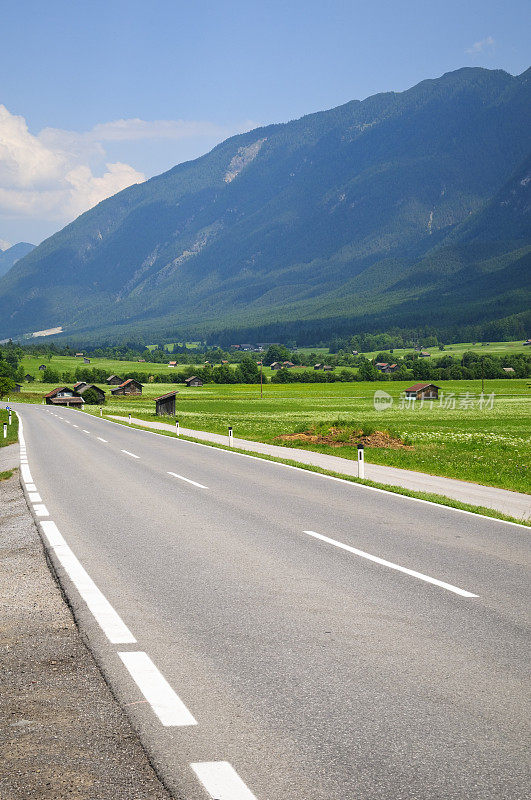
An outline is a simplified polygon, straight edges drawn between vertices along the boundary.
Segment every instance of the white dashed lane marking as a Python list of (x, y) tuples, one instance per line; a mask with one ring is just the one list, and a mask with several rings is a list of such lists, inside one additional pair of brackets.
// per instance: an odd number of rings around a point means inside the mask
[(209, 488), (197, 482), (173, 472), (168, 472), (168, 474), (179, 479), (200, 488), (206, 489)]
[(140, 458), (139, 456), (132, 453), (126, 450), (121, 449), (123, 450), (120, 451), (134, 458), (138, 459)]

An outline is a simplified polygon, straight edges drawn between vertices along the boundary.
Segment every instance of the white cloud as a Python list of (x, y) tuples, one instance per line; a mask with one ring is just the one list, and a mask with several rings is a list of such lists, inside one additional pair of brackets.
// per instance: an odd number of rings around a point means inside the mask
[(8, 249), (12, 246), (9, 242), (3, 239), (0, 239), (0, 251), (4, 251)]
[(219, 141), (233, 134), (253, 127), (253, 122), (248, 122), (236, 129), (229, 129), (209, 122), (176, 120), (147, 121), (140, 119), (122, 119), (98, 124), (88, 131), (80, 132), (48, 127), (36, 135), (30, 133), (25, 118), (11, 114), (5, 106), (0, 105), (0, 214), (9, 219), (30, 218), (50, 221), (55, 228), (65, 224), (106, 198), (131, 185), (145, 180), (145, 175), (129, 164), (118, 161), (112, 162), (106, 156), (105, 143), (112, 143), (116, 154), (116, 143), (146, 140), (192, 140)]
[(471, 47), (467, 48), (465, 52), (472, 55), (479, 55), (485, 51), (489, 51), (493, 48), (495, 44), (495, 40), (492, 36), (488, 36), (482, 40), (475, 42)]
[(48, 129), (36, 136), (29, 132), (25, 118), (11, 114), (6, 107), (0, 104), (0, 211), (9, 217), (36, 216), (46, 219), (66, 223), (104, 199), (135, 183), (145, 180), (145, 176), (129, 165), (118, 162), (98, 165), (100, 174), (95, 174), (93, 163), (105, 157), (105, 151), (97, 141), (86, 140), (86, 135), (65, 131), (56, 136)]

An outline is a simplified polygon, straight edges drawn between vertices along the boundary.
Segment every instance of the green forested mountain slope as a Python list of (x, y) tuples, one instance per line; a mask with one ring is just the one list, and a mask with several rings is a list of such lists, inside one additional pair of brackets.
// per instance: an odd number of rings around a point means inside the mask
[(207, 154), (100, 203), (26, 256), (0, 282), (0, 337), (61, 324), (69, 334), (116, 336), (131, 332), (203, 335), (241, 332), (308, 329), (353, 330), (427, 324), (458, 324), (499, 319), (524, 311), (528, 302), (530, 149), (530, 70), (516, 78), (501, 71), (467, 68), (422, 83), (405, 92), (382, 94), (284, 124), (265, 127), (227, 140)]

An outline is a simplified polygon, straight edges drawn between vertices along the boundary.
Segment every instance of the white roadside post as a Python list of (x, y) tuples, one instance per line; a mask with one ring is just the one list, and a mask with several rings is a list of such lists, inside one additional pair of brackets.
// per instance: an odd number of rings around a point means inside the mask
[(176, 434), (178, 437), (180, 432), (179, 425), (179, 421), (176, 420), (175, 424), (176, 430)]
[(364, 471), (364, 446), (362, 443), (358, 443), (357, 447), (358, 449), (358, 478), (363, 479), (365, 478)]
[(229, 446), (232, 447), (233, 445), (233, 431), (232, 426), (229, 426), (228, 430), (229, 434)]
[(129, 424), (131, 424), (131, 413), (129, 413)]
[(7, 423), (4, 422), (3, 425), (3, 438), (7, 438)]
[(102, 417), (102, 407), (100, 407), (100, 417)]
[(12, 414), (11, 409), (9, 409), (8, 416), (8, 424), (11, 425), (12, 419)]

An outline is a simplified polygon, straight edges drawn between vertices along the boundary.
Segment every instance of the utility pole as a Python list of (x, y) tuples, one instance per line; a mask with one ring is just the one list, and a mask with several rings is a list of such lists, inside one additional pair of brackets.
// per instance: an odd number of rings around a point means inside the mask
[(261, 366), (260, 373), (260, 378), (261, 376), (260, 385), (260, 396), (262, 400), (263, 398), (263, 357), (260, 362), (260, 368)]

